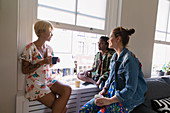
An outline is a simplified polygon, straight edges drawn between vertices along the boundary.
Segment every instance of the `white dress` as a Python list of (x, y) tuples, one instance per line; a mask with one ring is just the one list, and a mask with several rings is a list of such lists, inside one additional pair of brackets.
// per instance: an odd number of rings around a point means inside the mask
[[(49, 64), (45, 64), (41, 66), (36, 70), (32, 73), (26, 75), (25, 77), (26, 81), (25, 96), (26, 98), (30, 100), (34, 100), (42, 97), (47, 94), (51, 92), (50, 88), (56, 81), (55, 77), (52, 77), (52, 71), (50, 69)], [(22, 61), (22, 59), (28, 61), (33, 64), (37, 64), (35, 63), (39, 62), (45, 58), (42, 56), (37, 48), (34, 43), (31, 43), (26, 46), (21, 54), (19, 59)], [(54, 56), (53, 51), (51, 47), (47, 45), (44, 46), (48, 49), (48, 56)]]

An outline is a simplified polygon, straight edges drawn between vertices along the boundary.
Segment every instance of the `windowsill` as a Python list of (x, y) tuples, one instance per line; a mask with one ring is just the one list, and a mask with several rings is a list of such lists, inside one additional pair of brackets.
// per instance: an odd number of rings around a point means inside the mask
[(170, 78), (170, 75), (166, 75), (160, 76), (158, 74), (156, 75), (152, 75), (151, 78)]
[[(92, 84), (91, 84), (84, 86), (86, 85), (81, 85), (85, 82), (80, 80), (79, 80), (76, 75), (68, 75), (63, 77), (60, 75), (56, 75), (56, 79), (61, 82), (68, 85), (72, 88), (72, 91), (76, 91), (75, 92), (86, 89), (92, 89), (97, 90), (98, 89), (96, 85)], [(18, 90), (17, 95), (19, 96), (23, 96), (25, 92), (25, 89), (21, 90)], [(80, 81), (80, 87), (79, 88), (75, 87), (75, 82), (76, 80)], [(55, 77), (55, 74), (54, 75)]]
[[(59, 76), (56, 77), (58, 81), (59, 81), (68, 85), (73, 89), (71, 90), (78, 90), (86, 88), (86, 89), (90, 88), (94, 87), (92, 88), (97, 88), (97, 86), (93, 84), (85, 85), (87, 86), (83, 85), (81, 85), (85, 82), (80, 80), (79, 80), (76, 75), (68, 75), (63, 77)], [(76, 80), (80, 81), (80, 87), (79, 88), (75, 87), (75, 81), (78, 81)]]

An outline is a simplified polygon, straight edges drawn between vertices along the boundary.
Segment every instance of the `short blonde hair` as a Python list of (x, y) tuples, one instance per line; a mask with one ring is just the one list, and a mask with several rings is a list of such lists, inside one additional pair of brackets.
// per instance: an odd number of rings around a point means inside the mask
[(48, 21), (42, 20), (40, 20), (36, 22), (34, 26), (34, 30), (36, 35), (39, 37), (40, 30), (44, 31), (45, 32), (51, 30), (49, 29), (53, 30), (54, 28), (52, 24)]

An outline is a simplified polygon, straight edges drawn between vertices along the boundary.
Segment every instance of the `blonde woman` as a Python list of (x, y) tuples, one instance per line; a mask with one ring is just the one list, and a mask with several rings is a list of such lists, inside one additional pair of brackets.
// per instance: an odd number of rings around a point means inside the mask
[[(49, 68), (53, 66), (52, 61), (53, 51), (51, 47), (44, 42), (49, 41), (50, 41), (53, 35), (52, 33), (53, 31), (53, 26), (50, 22), (41, 20), (36, 22), (34, 26), (34, 30), (38, 38), (35, 42), (32, 42), (25, 47), (20, 57), (22, 61), (22, 72), (25, 74), (26, 82), (25, 97), (30, 100), (37, 100), (52, 109), (52, 113), (65, 113), (66, 111), (66, 105), (71, 94), (71, 89), (69, 86), (59, 82), (52, 77), (52, 73), (51, 73)], [(56, 99), (56, 94), (60, 96)], [(56, 61), (59, 62), (59, 59)]]

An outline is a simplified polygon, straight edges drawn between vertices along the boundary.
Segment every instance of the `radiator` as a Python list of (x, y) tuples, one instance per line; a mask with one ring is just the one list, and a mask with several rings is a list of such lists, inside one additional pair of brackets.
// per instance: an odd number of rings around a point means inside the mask
[[(79, 110), (81, 106), (94, 97), (94, 95), (98, 93), (99, 91), (99, 89), (94, 85), (89, 85), (87, 86), (82, 86), (79, 88), (72, 87), (72, 91), (71, 95), (67, 104), (67, 113), (78, 113)], [(50, 109), (44, 105), (42, 104), (38, 101), (28, 101), (24, 96), (22, 92), (18, 92), (16, 98), (16, 113), (51, 113), (51, 109)]]

